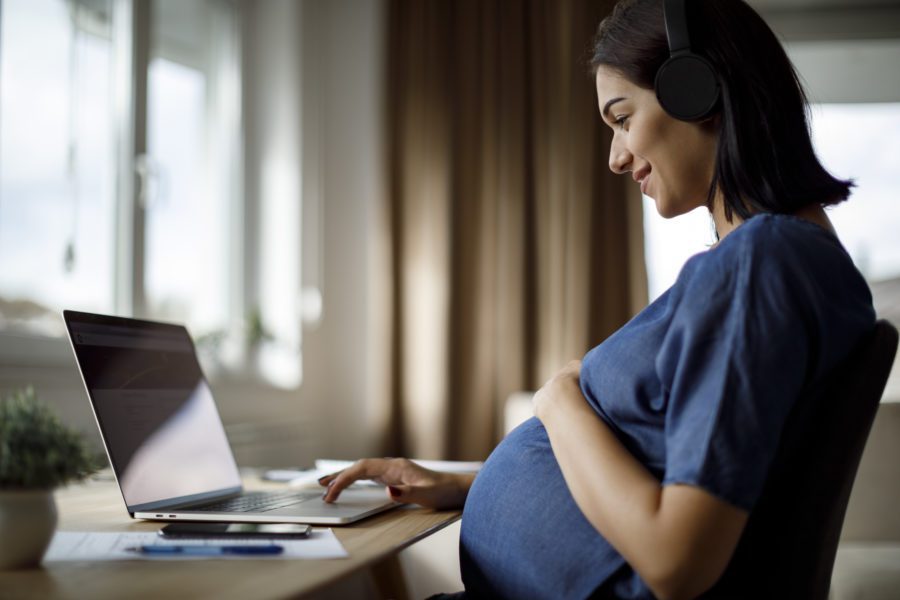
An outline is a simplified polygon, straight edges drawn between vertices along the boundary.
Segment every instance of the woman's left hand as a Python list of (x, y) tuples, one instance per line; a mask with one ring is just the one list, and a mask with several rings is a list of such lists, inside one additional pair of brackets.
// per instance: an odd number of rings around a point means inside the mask
[(542, 420), (549, 410), (565, 406), (567, 403), (574, 402), (584, 405), (584, 398), (581, 392), (580, 383), (580, 373), (582, 364), (580, 360), (573, 360), (546, 382), (535, 394), (532, 401), (535, 416)]

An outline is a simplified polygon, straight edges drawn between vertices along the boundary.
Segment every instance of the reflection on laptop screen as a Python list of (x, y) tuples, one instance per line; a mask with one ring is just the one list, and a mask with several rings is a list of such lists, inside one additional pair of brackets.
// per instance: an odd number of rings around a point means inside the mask
[(93, 404), (96, 416), (126, 503), (129, 507), (241, 486), (240, 477), (208, 385), (202, 373), (189, 335), (185, 327), (67, 312), (66, 319), (76, 356)]

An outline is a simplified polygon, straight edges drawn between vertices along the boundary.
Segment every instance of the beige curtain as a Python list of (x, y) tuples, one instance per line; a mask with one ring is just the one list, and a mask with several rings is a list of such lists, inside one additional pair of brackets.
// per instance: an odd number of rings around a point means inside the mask
[(623, 324), (646, 299), (639, 198), (630, 179), (613, 176), (607, 168), (610, 135), (600, 120), (587, 64), (592, 36), (612, 3), (582, 0), (509, 1), (493, 0), (392, 0), (388, 18), (388, 187), (385, 225), (390, 243), (390, 316), (390, 408), (384, 448), (387, 454), (429, 458), (484, 459), (501, 437), (503, 403), (511, 392), (536, 389), (568, 360), (579, 357)]

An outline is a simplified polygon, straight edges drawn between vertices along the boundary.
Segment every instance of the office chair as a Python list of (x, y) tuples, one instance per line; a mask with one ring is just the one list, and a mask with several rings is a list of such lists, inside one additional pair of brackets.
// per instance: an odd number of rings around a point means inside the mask
[(825, 378), (819, 387), (802, 396), (790, 414), (760, 499), (752, 511), (735, 552), (721, 579), (702, 598), (782, 598), (824, 600), (828, 597), (832, 570), (848, 501), (864, 447), (892, 366), (898, 343), (898, 332), (889, 322), (879, 319), (872, 334), (860, 344), (846, 361)]

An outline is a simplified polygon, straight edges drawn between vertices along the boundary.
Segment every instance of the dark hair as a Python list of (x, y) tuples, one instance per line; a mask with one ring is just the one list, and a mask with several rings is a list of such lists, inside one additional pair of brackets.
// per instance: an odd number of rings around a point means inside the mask
[[(729, 221), (736, 212), (743, 220), (758, 212), (790, 213), (810, 204), (832, 205), (848, 199), (853, 181), (837, 179), (827, 172), (816, 157), (810, 137), (806, 96), (798, 77), (780, 42), (762, 18), (742, 0), (692, 0), (687, 3), (689, 33), (693, 51), (707, 58), (717, 71), (721, 88), (720, 102), (715, 114), (719, 116), (719, 137), (715, 168), (707, 200), (710, 209), (717, 186), (725, 197), (725, 214)], [(669, 56), (662, 0), (620, 0), (610, 15), (601, 22), (595, 38), (591, 66), (593, 73), (601, 66), (611, 67), (639, 87), (653, 90), (656, 72)]]

